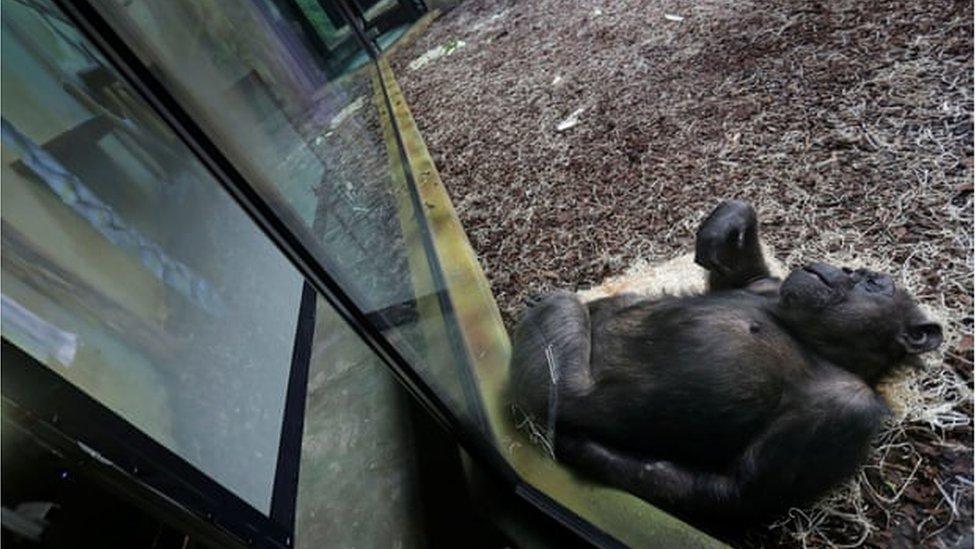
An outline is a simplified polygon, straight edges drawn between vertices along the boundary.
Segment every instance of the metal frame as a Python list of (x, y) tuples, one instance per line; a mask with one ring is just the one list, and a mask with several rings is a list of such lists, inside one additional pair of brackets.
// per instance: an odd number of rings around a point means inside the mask
[(260, 546), (286, 548), (290, 546), (293, 535), (292, 529), (275, 523), (181, 457), (163, 446), (80, 389), (70, 383), (7, 340), (3, 338), (0, 375), (3, 394), (3, 420), (13, 422), (64, 455), (74, 457), (76, 462), (90, 473), (115, 486), (117, 491), (146, 505), (150, 510), (174, 520), (194, 534), (226, 544), (231, 536), (241, 545), (256, 544)]
[(316, 319), (316, 297), (314, 289), (307, 283), (303, 283), (292, 360), (287, 387), (285, 404), (271, 501), (270, 516), (272, 522), (286, 527), (290, 533), (285, 545), (291, 545), (294, 529), (303, 431), (308, 378)]
[[(264, 232), (306, 279), (301, 310), (314, 309), (314, 292), (320, 293), (371, 350), (376, 353), (405, 388), (440, 425), (445, 428), (503, 490), (509, 490), (590, 543), (601, 546), (620, 546), (619, 542), (558, 504), (545, 494), (522, 482), (483, 432), (463, 422), (381, 332), (384, 327), (365, 315), (322, 263), (317, 242), (297, 219), (290, 219), (286, 208), (276, 208), (258, 193), (172, 95), (92, 5), (89, 0), (53, 0), (67, 16), (174, 131), (259, 228)], [(297, 467), (281, 463), (283, 453), (299, 456), (302, 417), (284, 423), (274, 492), (289, 486), (292, 492), (273, 497), (272, 517), (266, 517), (144, 434), (4, 340), (4, 407), (25, 408), (22, 417), (41, 419), (44, 428), (53, 429), (72, 440), (87, 441), (116, 468), (127, 472), (131, 481), (213, 528), (216, 533), (227, 532), (246, 543), (284, 547), (292, 545)], [(337, 4), (374, 63), (380, 52), (342, 0)], [(294, 414), (298, 402), (292, 392), (301, 389), (303, 400), (308, 363), (305, 359), (304, 373), (291, 369), (286, 413)], [(50, 393), (34, 394), (23, 387), (42, 387), (46, 384), (58, 387)], [(309, 331), (300, 321), (296, 344)], [(6, 359), (19, 353), (18, 361)], [(279, 521), (292, 521), (286, 528)]]

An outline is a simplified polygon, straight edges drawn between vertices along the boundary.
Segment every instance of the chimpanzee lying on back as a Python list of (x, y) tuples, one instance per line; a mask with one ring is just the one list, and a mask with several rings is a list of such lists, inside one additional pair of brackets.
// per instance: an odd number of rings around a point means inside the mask
[(942, 338), (941, 327), (925, 318), (908, 294), (894, 286), (891, 277), (863, 269), (853, 270), (816, 263), (793, 272), (782, 282), (770, 276), (760, 249), (755, 211), (746, 202), (728, 201), (721, 204), (698, 229), (695, 261), (709, 271), (709, 292), (702, 295), (649, 299), (622, 294), (583, 304), (573, 293), (556, 293), (543, 298), (527, 311), (514, 336), (511, 392), (516, 405), (541, 425), (548, 425), (556, 458), (592, 478), (627, 491), (693, 521), (718, 524), (757, 519), (816, 498), (853, 473), (862, 461), (887, 409), (875, 389), (878, 382), (908, 357), (938, 348)]

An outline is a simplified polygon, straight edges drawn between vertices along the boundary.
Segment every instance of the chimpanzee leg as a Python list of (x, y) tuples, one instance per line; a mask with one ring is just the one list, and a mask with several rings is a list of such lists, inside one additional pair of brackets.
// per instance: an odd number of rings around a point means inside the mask
[(748, 203), (735, 200), (729, 200), (723, 202), (703, 221), (696, 234), (695, 262), (709, 271), (709, 289), (716, 290), (743, 288), (756, 281), (771, 276), (763, 256), (758, 235), (758, 225), (755, 211)]
[(688, 516), (711, 516), (715, 518), (734, 511), (744, 511), (739, 504), (740, 490), (736, 479), (725, 475), (687, 470), (671, 462), (641, 459), (589, 440), (565, 434), (556, 440), (556, 455), (558, 459), (594, 479), (609, 485), (629, 492), (668, 511)]
[(511, 386), (517, 403), (539, 419), (550, 416), (549, 412), (558, 407), (560, 402), (568, 405), (571, 400), (585, 395), (592, 389), (593, 381), (590, 370), (591, 338), (590, 316), (586, 306), (574, 294), (567, 292), (557, 292), (546, 297), (526, 311), (514, 334), (511, 365), (513, 378)]
[(839, 372), (814, 379), (797, 398), (797, 402), (769, 425), (763, 434), (745, 450), (738, 460), (727, 467), (727, 474), (688, 470), (669, 462), (643, 459), (615, 450), (569, 432), (555, 440), (556, 458), (603, 483), (625, 490), (675, 513), (689, 517), (702, 517), (713, 523), (761, 518), (770, 511), (813, 500), (854, 472), (863, 459), (887, 409), (878, 396), (865, 384), (851, 375)]

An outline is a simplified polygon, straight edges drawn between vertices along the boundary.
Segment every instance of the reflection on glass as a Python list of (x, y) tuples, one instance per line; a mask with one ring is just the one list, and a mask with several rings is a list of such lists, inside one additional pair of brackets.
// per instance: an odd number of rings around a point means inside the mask
[(385, 49), (410, 28), (410, 24), (425, 11), (424, 2), (415, 0), (351, 0), (349, 4), (351, 10), (360, 21), (367, 35), (376, 42), (380, 49)]
[(309, 29), (309, 40), (312, 44), (314, 50), (324, 54), (326, 71), (331, 75), (341, 75), (344, 71), (357, 68), (369, 60), (350, 26), (346, 24), (336, 2), (320, 2), (320, 0), (294, 0), (299, 12), (296, 17), (302, 27)]
[(309, 377), (297, 501), (295, 541), (298, 549), (321, 547), (325, 539), (331, 547), (396, 547), (405, 549), (425, 546), (418, 457), (408, 405), (409, 397), (385, 366), (323, 299), (318, 300)]
[[(99, 11), (189, 112), (284, 221), (400, 351), (459, 412), (480, 425), (481, 408), (468, 380), (470, 374), (435, 260), (428, 252), (422, 205), (410, 193), (377, 79), (375, 64), (351, 65), (337, 78), (333, 66), (321, 63), (322, 51), (310, 34), (296, 30), (312, 25), (319, 40), (328, 40), (321, 26), (325, 21), (337, 28), (329, 13), (318, 12), (312, 2), (298, 2), (306, 21), (301, 25), (288, 24), (284, 17), (289, 1), (191, 0), (95, 0)], [(386, 3), (365, 2), (365, 8), (383, 10)]]
[(2, 330), (3, 336), (266, 514), (269, 510), (301, 292), (301, 277), (202, 168), (180, 142), (47, 0), (3, 0), (2, 41), (2, 223)]

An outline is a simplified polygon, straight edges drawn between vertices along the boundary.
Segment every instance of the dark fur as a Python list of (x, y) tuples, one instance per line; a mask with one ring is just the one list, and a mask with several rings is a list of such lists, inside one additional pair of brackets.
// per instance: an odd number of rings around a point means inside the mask
[(697, 234), (696, 261), (709, 270), (710, 292), (702, 295), (643, 299), (629, 294), (582, 304), (574, 294), (557, 292), (527, 310), (514, 336), (511, 393), (516, 404), (539, 423), (547, 426), (553, 397), (550, 361), (556, 368), (555, 457), (591, 477), (629, 492), (694, 521), (714, 523), (760, 518), (817, 497), (853, 473), (861, 463), (887, 409), (875, 390), (876, 383), (907, 357), (936, 348), (941, 340), (941, 329), (924, 318), (910, 297), (877, 272), (840, 270), (819, 263), (793, 273), (782, 283), (770, 277), (759, 247), (755, 214), (749, 204), (725, 201), (705, 221)]

